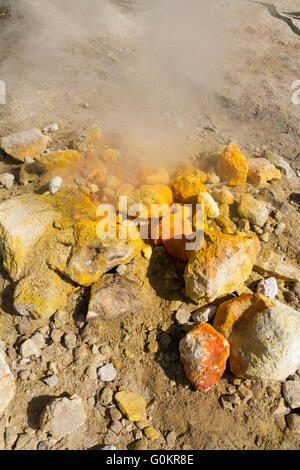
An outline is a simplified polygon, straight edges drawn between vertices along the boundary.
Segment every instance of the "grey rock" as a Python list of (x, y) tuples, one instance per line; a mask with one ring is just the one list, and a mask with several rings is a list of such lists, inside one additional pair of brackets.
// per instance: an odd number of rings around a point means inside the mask
[(29, 338), (22, 343), (20, 347), (20, 353), (22, 357), (27, 358), (25, 357), (35, 356), (39, 357), (41, 354), (41, 349), (36, 342)]
[(240, 198), (238, 208), (238, 212), (241, 217), (249, 220), (252, 224), (260, 227), (264, 226), (268, 218), (269, 211), (266, 205), (263, 201), (257, 200), (250, 194), (243, 194)]
[(120, 421), (113, 421), (111, 425), (110, 426), (110, 430), (112, 430), (115, 434), (119, 434), (121, 431), (123, 427)]
[(64, 335), (64, 343), (68, 350), (69, 349), (73, 349), (76, 345), (76, 335), (72, 333), (68, 333)]
[(13, 174), (9, 173), (2, 173), (4, 174), (0, 174), (0, 184), (6, 188), (7, 189), (11, 189), (14, 183), (14, 181), (15, 179)]
[(214, 317), (216, 313), (217, 309), (217, 307), (213, 306), (208, 306), (195, 311), (192, 315), (192, 320), (196, 323), (204, 322), (206, 323), (212, 320)]
[(231, 372), (239, 377), (246, 378), (256, 378), (262, 380), (284, 380), (299, 368), (300, 360), (300, 314), (292, 308), (278, 301), (274, 301), (276, 306), (265, 308), (264, 310), (256, 312), (247, 312), (234, 324), (232, 332), (228, 340), (230, 344), (231, 352), (229, 360)]
[(190, 311), (184, 306), (181, 306), (177, 311), (175, 315), (176, 321), (180, 324), (185, 324), (189, 322), (191, 315)]
[(55, 375), (50, 375), (52, 376), (47, 377), (43, 380), (45, 384), (49, 386), (50, 387), (55, 387), (53, 386), (57, 385), (58, 381), (59, 381), (58, 377), (54, 374)]
[(277, 282), (275, 277), (270, 277), (268, 278), (262, 279), (262, 280), (258, 282), (257, 289), (257, 293), (260, 293), (269, 298), (274, 299), (278, 294), (278, 287)]
[(117, 372), (113, 364), (109, 363), (103, 366), (98, 369), (98, 374), (99, 380), (106, 382), (109, 382), (114, 380), (117, 374)]
[(87, 416), (84, 408), (83, 401), (79, 395), (75, 394), (70, 397), (57, 398), (53, 400), (46, 406), (41, 415), (40, 422), (42, 431), (50, 433), (55, 439), (61, 439), (74, 431), (84, 424)]
[(43, 130), (43, 132), (47, 133), (54, 132), (58, 131), (59, 129), (59, 127), (57, 123), (51, 123), (50, 125), (46, 126)]
[(90, 299), (87, 316), (87, 320), (92, 320), (96, 319), (103, 320), (114, 320), (136, 312), (141, 308), (141, 303), (138, 297), (140, 293), (134, 282), (130, 281), (123, 277), (107, 275), (107, 276), (92, 285)]
[(288, 380), (287, 382), (283, 384), (283, 393), (286, 401), (291, 409), (293, 409), (300, 408), (300, 380)]

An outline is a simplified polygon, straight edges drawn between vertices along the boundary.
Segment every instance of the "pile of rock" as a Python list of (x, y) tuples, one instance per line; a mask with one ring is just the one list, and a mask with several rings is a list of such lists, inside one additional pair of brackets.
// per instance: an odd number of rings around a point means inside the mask
[[(277, 278), (295, 282), (299, 279), (299, 268), (284, 262), (275, 252), (266, 256), (264, 250), (260, 253), (261, 243), (267, 243), (272, 230), (284, 230), (278, 221), (271, 226), (270, 205), (255, 196), (252, 186), (242, 193), (235, 190), (248, 180), (257, 185), (281, 178), (281, 172), (266, 158), (247, 159), (234, 144), (228, 145), (218, 157), (215, 168), (210, 165), (206, 172), (192, 165), (169, 170), (163, 168), (153, 171), (136, 164), (131, 164), (115, 149), (105, 145), (99, 127), (95, 125), (73, 143), (73, 149), (45, 152), (49, 139), (37, 129), (3, 138), (1, 142), (2, 149), (23, 164), (20, 181), (27, 182), (35, 174), (43, 186), (46, 181), (49, 189), (42, 194), (27, 193), (0, 203), (0, 247), (4, 267), (15, 284), (14, 307), (19, 315), (35, 319), (55, 317), (65, 306), (67, 301), (81, 289), (90, 288), (86, 320), (116, 320), (143, 309), (143, 283), (136, 276), (128, 277), (121, 268), (142, 254), (145, 263), (149, 266), (154, 248), (160, 245), (171, 255), (184, 263), (185, 295), (194, 302), (193, 327), (180, 342), (180, 354), (184, 369), (191, 383), (205, 393), (223, 376), (228, 358), (230, 371), (238, 377), (283, 381), (298, 369), (300, 364), (300, 315), (296, 310), (275, 299), (278, 294)], [(157, 239), (144, 241), (136, 226), (122, 220), (122, 211), (117, 202), (120, 195), (127, 195), (129, 204), (143, 203), (147, 210), (143, 220), (146, 227), (151, 223), (148, 211), (153, 203), (170, 207), (174, 202), (181, 207), (187, 222), (184, 228), (171, 221), (171, 238), (165, 239), (160, 229), (164, 219), (169, 213), (159, 214)], [(83, 424), (87, 416), (79, 396), (57, 398), (47, 406), (41, 418), (42, 429), (59, 439)], [(115, 237), (99, 238), (99, 204), (114, 202), (117, 212), (117, 234), (126, 229), (127, 238), (119, 239)], [(130, 392), (120, 391), (114, 396), (119, 409), (129, 420), (142, 421), (146, 419), (144, 401)], [(204, 207), (203, 247), (190, 251), (185, 248), (186, 237), (194, 230), (194, 219), (188, 221), (197, 203)], [(14, 393), (14, 380), (2, 354), (0, 358), (0, 412), (7, 406)], [(45, 346), (43, 337), (38, 332), (20, 343), (21, 357), (39, 356)], [(102, 382), (113, 381), (117, 373), (113, 364), (107, 363), (99, 368), (97, 375)], [(254, 270), (269, 278), (260, 280), (256, 295), (244, 286)], [(287, 401), (295, 408), (294, 384), (287, 384), (285, 392)], [(74, 350), (77, 338), (70, 333), (63, 336), (66, 349)], [(175, 314), (178, 323), (188, 323), (191, 315), (182, 309)], [(60, 327), (51, 330), (52, 342), (61, 341)], [(58, 381), (54, 372), (44, 379), (49, 386), (55, 386)], [(14, 179), (2, 176), (0, 183), (8, 188)], [(157, 432), (149, 427), (143, 432), (149, 440)], [(239, 296), (225, 302), (223, 298), (234, 294)], [(191, 213), (184, 208), (183, 204), (192, 204)], [(117, 429), (119, 420), (115, 419), (112, 426)], [(208, 305), (219, 299), (218, 305)], [(222, 181), (212, 185), (208, 181)]]

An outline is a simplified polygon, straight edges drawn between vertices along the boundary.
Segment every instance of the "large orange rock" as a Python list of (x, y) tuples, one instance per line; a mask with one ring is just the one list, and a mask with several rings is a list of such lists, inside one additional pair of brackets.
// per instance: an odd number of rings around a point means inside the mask
[(260, 249), (260, 242), (256, 236), (242, 237), (235, 235), (230, 235), (215, 231), (206, 232), (204, 245), (202, 249), (192, 252), (185, 270), (186, 295), (197, 302), (211, 302), (217, 298), (231, 293), (237, 290), (247, 279), (250, 275), (255, 260)]
[(257, 184), (261, 184), (274, 179), (277, 180), (281, 178), (281, 172), (272, 164), (268, 160), (264, 158), (253, 158), (249, 160), (249, 169), (248, 176), (253, 182)]
[(232, 331), (233, 326), (236, 321), (246, 312), (254, 312), (262, 310), (265, 308), (274, 306), (275, 304), (272, 300), (268, 298), (261, 294), (244, 294), (240, 296), (223, 303), (219, 306), (214, 319), (213, 325), (216, 330), (220, 333), (227, 339), (228, 339)]
[(222, 376), (225, 370), (227, 358), (229, 357), (230, 347), (226, 339), (219, 333), (208, 323), (200, 323), (187, 334), (180, 342), (180, 358), (187, 376), (189, 380), (195, 388), (199, 389), (204, 393), (214, 386)]
[(37, 169), (44, 173), (52, 171), (58, 169), (65, 168), (69, 169), (74, 166), (78, 166), (83, 160), (83, 156), (78, 152), (74, 150), (68, 150), (61, 151), (55, 151), (44, 154), (37, 156), (35, 160)]
[(174, 198), (180, 202), (189, 203), (196, 203), (199, 192), (206, 192), (207, 190), (203, 183), (207, 178), (206, 174), (206, 179), (201, 175), (189, 174), (191, 175), (178, 176), (174, 181), (173, 186)]
[(247, 179), (249, 164), (247, 160), (236, 145), (231, 143), (226, 147), (224, 151), (220, 156), (217, 163), (217, 172), (222, 181), (227, 181), (230, 186), (240, 185), (245, 183)]
[[(178, 209), (176, 213), (171, 212), (164, 217), (160, 220), (160, 234), (159, 234), (164, 245), (169, 254), (183, 261), (187, 261), (188, 257), (188, 253), (186, 249), (186, 244), (190, 241), (186, 238), (194, 233), (193, 228), (192, 214), (188, 207), (181, 205), (177, 204)], [(163, 232), (165, 223), (165, 229), (170, 228), (170, 235), (166, 238)]]

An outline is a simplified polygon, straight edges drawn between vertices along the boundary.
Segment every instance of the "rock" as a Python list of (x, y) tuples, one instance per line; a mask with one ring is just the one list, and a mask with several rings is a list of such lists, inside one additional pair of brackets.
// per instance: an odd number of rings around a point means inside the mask
[(227, 181), (227, 184), (231, 186), (240, 185), (245, 183), (247, 179), (249, 165), (247, 160), (240, 151), (236, 145), (231, 143), (226, 147), (224, 151), (220, 156), (217, 162), (217, 172), (222, 181)]
[(43, 335), (39, 330), (38, 332), (37, 332), (31, 336), (31, 340), (38, 348), (42, 349), (46, 347), (46, 343), (45, 339)]
[(118, 449), (114, 446), (112, 445), (105, 445), (107, 446), (103, 446), (101, 449), (101, 450), (106, 451), (114, 451)]
[(300, 415), (295, 413), (290, 413), (286, 418), (288, 426), (290, 431), (295, 434), (299, 434), (300, 432)]
[(20, 133), (10, 135), (1, 139), (0, 146), (7, 154), (11, 156), (17, 160), (24, 162), (25, 157), (36, 157), (45, 151), (49, 139), (41, 133), (39, 129), (34, 128)]
[(13, 375), (9, 367), (6, 362), (4, 354), (0, 350), (0, 416), (4, 411), (7, 407), (10, 402), (13, 398), (15, 394), (15, 380)]
[(284, 399), (280, 399), (279, 403), (278, 403), (272, 408), (271, 412), (274, 416), (278, 416), (288, 414), (290, 411), (290, 409), (285, 406)]
[(290, 408), (293, 409), (300, 408), (300, 380), (294, 380), (296, 381), (288, 380), (287, 382), (283, 384), (283, 391), (284, 397)]
[(143, 450), (147, 450), (148, 448), (148, 443), (147, 439), (139, 439), (129, 444), (129, 449), (132, 450), (140, 451)]
[(241, 384), (238, 388), (238, 394), (242, 401), (246, 402), (246, 403), (253, 397), (253, 393), (251, 389), (247, 388), (244, 384)]
[(274, 299), (278, 294), (278, 287), (276, 279), (273, 277), (269, 277), (271, 278), (265, 278), (258, 282), (257, 289), (257, 293), (260, 293), (269, 298)]
[(114, 397), (119, 408), (122, 413), (126, 415), (127, 419), (131, 421), (143, 421), (147, 419), (146, 412), (146, 401), (140, 396), (130, 391), (120, 391), (115, 394)]
[(113, 392), (111, 388), (107, 387), (102, 390), (99, 399), (100, 397), (100, 402), (103, 403), (108, 404), (112, 402), (113, 396)]
[(177, 176), (173, 183), (174, 198), (180, 202), (187, 203), (195, 203), (200, 192), (207, 192), (207, 190), (203, 183), (205, 182), (207, 178), (206, 174), (201, 175), (197, 174), (195, 175), (191, 174), (189, 175)]
[(40, 417), (41, 431), (48, 432), (56, 439), (61, 439), (74, 431), (84, 424), (86, 420), (86, 413), (84, 409), (83, 400), (76, 393), (68, 398), (66, 397), (53, 399), (44, 409)]
[(193, 322), (197, 323), (201, 323), (202, 322), (206, 323), (212, 320), (214, 317), (216, 313), (217, 309), (217, 307), (213, 306), (209, 306), (207, 307), (201, 308), (193, 312), (192, 317)]
[(91, 220), (85, 220), (77, 223), (73, 226), (74, 236), (73, 248), (61, 256), (53, 255), (48, 261), (51, 268), (59, 272), (77, 284), (84, 286), (89, 286), (97, 281), (101, 276), (114, 267), (124, 263), (130, 262), (135, 256), (145, 246), (140, 238), (134, 240), (129, 238), (125, 239), (119, 239), (115, 236), (112, 238), (103, 237), (103, 233), (99, 227), (97, 221)]
[(282, 256), (268, 249), (264, 249), (258, 256), (255, 261), (253, 269), (260, 274), (264, 276), (273, 276), (278, 279), (282, 279), (287, 281), (291, 281), (298, 282), (300, 278), (300, 269), (293, 265), (285, 261)]
[(41, 348), (31, 339), (33, 338), (29, 338), (22, 343), (20, 347), (20, 352), (21, 356), (25, 358), (28, 357), (35, 356), (39, 357), (41, 354)]
[(43, 380), (45, 384), (49, 386), (49, 387), (53, 387), (56, 386), (59, 380), (57, 376), (57, 375), (53, 374), (55, 375), (52, 375), (48, 377), (47, 377)]
[(4, 174), (0, 174), (0, 184), (6, 188), (7, 189), (11, 189), (14, 183), (15, 178), (13, 174), (9, 173), (2, 173)]
[(186, 324), (189, 322), (191, 314), (189, 310), (184, 306), (181, 306), (177, 311), (175, 315), (176, 321), (180, 324)]
[(14, 281), (18, 280), (21, 276), (28, 256), (32, 251), (37, 241), (51, 229), (54, 221), (58, 216), (57, 212), (46, 196), (34, 194), (23, 194), (12, 199), (6, 200), (0, 204), (0, 235), (1, 239), (0, 248), (3, 258), (3, 265)]
[(221, 333), (227, 340), (231, 334), (234, 325), (245, 312), (249, 312), (254, 313), (254, 312), (263, 310), (265, 308), (275, 306), (274, 302), (260, 294), (243, 294), (240, 296), (232, 299), (223, 303), (218, 307), (214, 320), (213, 325), (216, 330)]
[(155, 184), (169, 185), (169, 175), (166, 169), (167, 168), (159, 168), (159, 169), (149, 175), (145, 178), (143, 183), (147, 185), (157, 185)]
[(134, 282), (128, 280), (122, 276), (106, 275), (97, 282), (92, 285), (88, 309), (87, 318), (88, 321), (96, 319), (104, 321), (109, 320), (115, 320), (136, 312), (141, 308), (141, 303), (138, 296), (141, 295), (137, 286)]
[(173, 197), (172, 192), (169, 186), (163, 185), (142, 185), (137, 189), (127, 194), (127, 200), (128, 208), (136, 204), (143, 204), (146, 208), (148, 210), (148, 214), (142, 214), (139, 216), (146, 219), (149, 213), (150, 216), (151, 204), (164, 205), (170, 206), (173, 201)]
[(54, 176), (56, 177), (52, 178), (49, 184), (49, 190), (51, 194), (58, 192), (62, 184), (63, 179), (59, 176)]
[(76, 335), (72, 333), (68, 333), (64, 335), (64, 343), (67, 349), (71, 350), (71, 349), (75, 348), (77, 339), (76, 340)]
[(61, 328), (65, 326), (69, 319), (69, 316), (67, 312), (61, 309), (60, 309), (56, 311), (53, 317), (53, 322), (56, 328), (60, 329)]
[(212, 302), (217, 298), (232, 293), (238, 289), (250, 275), (255, 260), (260, 248), (259, 240), (255, 237), (242, 237), (229, 235), (214, 231), (209, 231), (206, 235), (203, 249), (192, 252), (186, 267), (184, 276), (186, 285), (186, 295), (196, 302), (202, 301), (208, 303)]
[(39, 172), (44, 173), (50, 172), (59, 169), (65, 168), (78, 167), (82, 164), (83, 160), (83, 156), (78, 151), (68, 149), (63, 151), (56, 151), (50, 152), (46, 154), (41, 155), (35, 159), (35, 166)]
[(273, 180), (277, 180), (281, 178), (281, 172), (272, 164), (268, 160), (264, 158), (250, 158), (249, 161), (249, 169), (248, 176), (254, 183), (258, 184), (262, 184), (268, 181)]
[(32, 318), (49, 318), (59, 309), (63, 309), (67, 300), (67, 298), (76, 288), (72, 285), (64, 280), (57, 274), (45, 265), (36, 266), (36, 269), (28, 276), (18, 282), (14, 294), (14, 306), (17, 312), (23, 316), (28, 316)]
[(117, 375), (117, 372), (113, 364), (109, 363), (99, 368), (98, 372), (98, 376), (101, 381), (105, 382), (109, 382), (114, 380)]
[(229, 362), (231, 372), (241, 378), (256, 378), (262, 380), (284, 380), (298, 369), (300, 362), (300, 315), (297, 311), (286, 305), (278, 301), (272, 301), (275, 305), (266, 307), (260, 310), (253, 311), (252, 309), (245, 311), (238, 321), (234, 323), (231, 334), (228, 339), (231, 347), (231, 353)]
[(59, 329), (56, 329), (56, 328), (51, 331), (51, 335), (50, 336), (53, 342), (61, 343), (60, 342), (63, 335), (63, 331)]
[(206, 323), (200, 323), (187, 334), (180, 342), (179, 346), (181, 362), (183, 363), (184, 369), (189, 380), (193, 385), (204, 393), (208, 391), (211, 387), (215, 385), (224, 373), (227, 359), (229, 355), (229, 345), (225, 338), (220, 334), (210, 325)]
[(160, 433), (155, 428), (151, 426), (146, 426), (143, 431), (146, 438), (152, 441), (160, 438)]
[(260, 227), (264, 226), (268, 218), (269, 211), (264, 202), (256, 200), (250, 193), (241, 195), (238, 207), (238, 212), (241, 217), (248, 219), (251, 223)]
[(57, 123), (51, 123), (50, 125), (46, 126), (43, 130), (43, 132), (48, 133), (55, 132), (59, 130), (59, 127)]
[(214, 219), (220, 215), (219, 207), (211, 195), (207, 192), (202, 192), (198, 194), (197, 203), (198, 204), (203, 204), (205, 213), (208, 218)]
[(176, 440), (177, 437), (175, 432), (173, 431), (172, 431), (168, 433), (166, 437), (166, 442), (167, 446), (173, 448), (175, 446)]
[(115, 434), (119, 434), (121, 431), (123, 427), (120, 421), (113, 421), (110, 426), (110, 430), (114, 432)]
[(7, 427), (5, 430), (5, 440), (6, 446), (12, 447), (11, 446), (16, 442), (18, 435), (18, 434), (15, 428), (13, 427)]
[(270, 151), (266, 150), (262, 152), (261, 157), (266, 159), (287, 176), (287, 178), (295, 178), (296, 176), (295, 172), (292, 169), (286, 160), (282, 157)]
[(230, 205), (234, 203), (234, 197), (232, 193), (225, 187), (220, 187), (222, 188), (216, 188), (212, 191), (212, 195), (215, 200), (222, 204)]

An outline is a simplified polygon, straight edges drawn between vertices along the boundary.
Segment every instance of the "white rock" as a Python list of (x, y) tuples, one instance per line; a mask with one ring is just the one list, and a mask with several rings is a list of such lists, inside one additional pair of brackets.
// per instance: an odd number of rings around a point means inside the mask
[(290, 380), (283, 384), (283, 393), (286, 401), (291, 409), (293, 409), (300, 408), (300, 380), (296, 380), (294, 381)]
[(10, 370), (10, 369), (5, 360), (4, 354), (0, 351), (0, 416), (6, 408), (14, 396), (15, 392), (15, 382), (14, 377)]
[(58, 377), (54, 374), (54, 375), (47, 377), (44, 379), (44, 383), (50, 387), (52, 387), (56, 385), (57, 385), (58, 381), (59, 381)]
[(275, 300), (275, 305), (256, 312), (245, 313), (234, 325), (232, 332), (229, 338), (230, 348), (230, 356), (229, 360), (231, 372), (237, 376), (243, 378), (255, 378), (261, 380), (275, 380), (282, 381), (296, 372), (300, 364), (300, 313), (288, 306), (280, 302)]
[(47, 405), (43, 411), (40, 420), (42, 432), (48, 432), (57, 440), (61, 439), (77, 429), (85, 423), (87, 417), (84, 408), (83, 400), (76, 393), (70, 397), (57, 398), (53, 400)]
[(40, 332), (36, 332), (35, 334), (31, 336), (31, 340), (38, 348), (42, 349), (46, 347), (46, 344), (45, 339), (42, 333)]
[(176, 321), (180, 324), (185, 324), (189, 322), (191, 315), (191, 314), (185, 306), (183, 304), (177, 311), (175, 315)]
[(268, 217), (269, 211), (266, 205), (263, 201), (255, 199), (251, 194), (243, 194), (240, 198), (238, 208), (238, 212), (241, 217), (249, 220), (252, 224), (260, 227), (264, 226), (266, 222)]
[(43, 132), (47, 133), (54, 132), (58, 131), (59, 127), (57, 123), (53, 123), (47, 126), (43, 129)]
[(101, 450), (108, 451), (113, 450), (111, 451), (117, 450), (115, 446), (111, 445), (107, 445), (103, 447), (102, 446)]
[(100, 380), (105, 382), (109, 382), (114, 380), (117, 374), (117, 372), (113, 364), (109, 363), (103, 366), (98, 369), (98, 376)]
[(49, 190), (51, 194), (58, 192), (62, 184), (62, 178), (60, 176), (56, 176), (50, 181), (49, 186)]
[(197, 202), (198, 204), (202, 204), (204, 206), (204, 210), (208, 218), (214, 219), (220, 215), (220, 213), (218, 205), (213, 198), (208, 192), (200, 192), (198, 196)]
[(217, 309), (218, 308), (214, 306), (210, 306), (208, 307), (202, 308), (192, 313), (192, 320), (196, 323), (204, 322), (206, 323), (213, 319), (216, 313)]
[(41, 354), (41, 349), (31, 338), (26, 340), (21, 344), (20, 349), (20, 353), (22, 357), (26, 357), (35, 356), (39, 357)]
[(13, 185), (14, 183), (14, 179), (15, 179), (13, 174), (9, 173), (2, 173), (4, 174), (0, 174), (0, 184), (6, 188), (6, 189), (10, 189)]
[(260, 293), (269, 298), (274, 299), (278, 294), (278, 287), (277, 282), (275, 277), (271, 277), (260, 280), (257, 286), (257, 293)]

